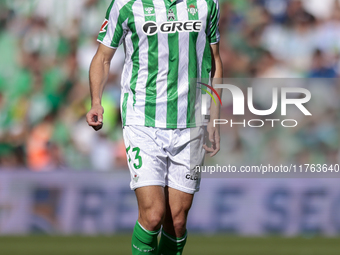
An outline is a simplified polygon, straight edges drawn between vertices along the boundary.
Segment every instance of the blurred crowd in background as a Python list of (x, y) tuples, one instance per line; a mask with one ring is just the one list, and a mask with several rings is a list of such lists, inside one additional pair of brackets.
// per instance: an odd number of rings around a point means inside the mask
[[(111, 0), (0, 0), (0, 167), (4, 169), (29, 169), (33, 171), (47, 171), (61, 169), (112, 171), (126, 168), (125, 148), (123, 143), (119, 109), (120, 91), (120, 75), (124, 61), (124, 47), (119, 48), (112, 62), (110, 76), (103, 99), (103, 105), (105, 110), (103, 131), (96, 133), (86, 124), (85, 115), (90, 107), (88, 76), (89, 66), (98, 44), (96, 38)], [(340, 73), (340, 0), (220, 0), (221, 17), (220, 21), (221, 43), (221, 55), (224, 66), (224, 77), (279, 78), (337, 78)], [(337, 161), (338, 133), (339, 105), (336, 95), (340, 94), (337, 84), (321, 86), (316, 85), (313, 89), (320, 95), (311, 106), (323, 119), (314, 118), (288, 133), (280, 128), (268, 130), (228, 129), (219, 158), (229, 154), (231, 162), (254, 159), (278, 162), (293, 160), (297, 162), (315, 161), (320, 163), (328, 160)], [(259, 156), (258, 144), (263, 145), (267, 150)], [(256, 143), (249, 143), (249, 136), (256, 137)], [(282, 153), (282, 146), (290, 155)]]

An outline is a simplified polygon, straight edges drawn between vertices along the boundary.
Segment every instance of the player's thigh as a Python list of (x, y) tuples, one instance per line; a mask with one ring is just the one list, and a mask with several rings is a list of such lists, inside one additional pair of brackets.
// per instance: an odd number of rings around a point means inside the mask
[(203, 164), (205, 153), (203, 146), (204, 138), (204, 128), (194, 128), (190, 129), (179, 130), (175, 133), (176, 139), (176, 144), (169, 153), (168, 172), (166, 183), (169, 187), (189, 194), (193, 194), (198, 191), (199, 191), (201, 178), (200, 173), (195, 171), (197, 165), (201, 166)]
[(145, 187), (137, 188), (135, 191), (138, 203), (138, 207), (139, 213), (138, 220), (140, 224), (148, 230), (153, 231), (159, 229), (164, 218), (166, 209), (164, 188), (160, 186), (147, 186)]
[(164, 188), (160, 186), (146, 186), (148, 187), (144, 187), (138, 188), (135, 191), (135, 192), (137, 199), (139, 211), (142, 212), (149, 210), (151, 210), (154, 208), (165, 209), (165, 195)]
[(192, 205), (194, 194), (190, 194), (170, 187), (166, 187), (165, 190), (165, 196), (167, 211), (171, 212), (171, 214), (174, 218), (180, 214), (184, 214), (186, 217)]
[(194, 196), (195, 195), (187, 193), (168, 187), (165, 188), (166, 204), (166, 211), (164, 220), (163, 225), (164, 231), (172, 236), (181, 237), (185, 234), (188, 214), (192, 204)]

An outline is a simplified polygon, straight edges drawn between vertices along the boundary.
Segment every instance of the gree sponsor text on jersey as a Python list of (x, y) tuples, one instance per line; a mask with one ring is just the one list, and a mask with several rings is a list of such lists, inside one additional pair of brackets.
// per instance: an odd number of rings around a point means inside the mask
[(163, 23), (158, 27), (156, 23), (152, 21), (148, 21), (150, 22), (146, 22), (143, 26), (143, 30), (145, 34), (150, 36), (156, 34), (159, 30), (161, 33), (165, 33), (186, 32), (200, 32), (202, 28), (202, 22), (200, 21), (187, 21), (183, 22), (181, 21), (169, 22), (165, 22)]

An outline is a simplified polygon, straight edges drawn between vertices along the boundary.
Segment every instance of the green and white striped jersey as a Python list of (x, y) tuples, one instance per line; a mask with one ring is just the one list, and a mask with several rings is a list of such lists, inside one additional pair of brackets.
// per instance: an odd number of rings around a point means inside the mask
[(191, 81), (198, 78), (210, 78), (212, 62), (210, 45), (219, 42), (220, 35), (218, 30), (219, 12), (218, 0), (159, 0), (114, 0), (109, 7), (97, 41), (111, 48), (117, 48), (120, 44), (124, 44), (126, 57), (122, 78), (122, 86), (121, 108), (123, 125), (140, 125), (170, 129), (195, 127), (202, 125), (204, 121), (201, 112), (200, 94), (196, 83)]

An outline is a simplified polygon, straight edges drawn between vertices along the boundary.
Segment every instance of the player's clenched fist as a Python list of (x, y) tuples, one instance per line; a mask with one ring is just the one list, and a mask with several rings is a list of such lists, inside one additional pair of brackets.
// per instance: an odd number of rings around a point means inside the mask
[(103, 116), (104, 110), (102, 106), (100, 105), (94, 105), (88, 113), (87, 112), (86, 119), (88, 124), (93, 127), (96, 131), (100, 130), (103, 126)]

